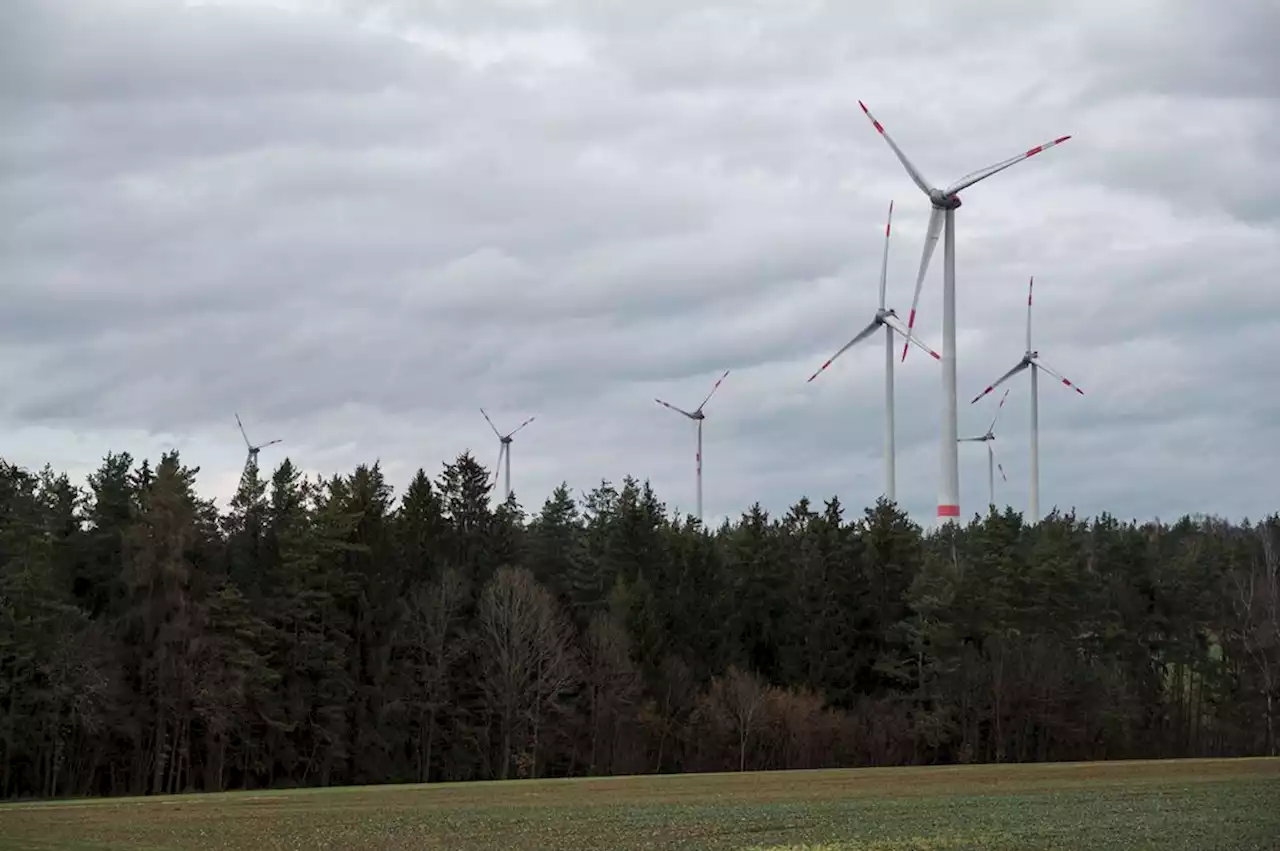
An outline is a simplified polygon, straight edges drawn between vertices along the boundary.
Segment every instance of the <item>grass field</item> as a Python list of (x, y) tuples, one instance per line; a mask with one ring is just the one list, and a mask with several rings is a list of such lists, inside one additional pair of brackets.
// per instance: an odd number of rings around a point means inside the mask
[(993, 851), (1147, 849), (1166, 851), (1277, 851), (1280, 847), (1280, 759), (1256, 759), (888, 769), (399, 786), (0, 805), (0, 849), (108, 849), (112, 851), (260, 851), (330, 849), (424, 849), (532, 851), (539, 849), (765, 849), (780, 851), (934, 851), (938, 849), (989, 849)]

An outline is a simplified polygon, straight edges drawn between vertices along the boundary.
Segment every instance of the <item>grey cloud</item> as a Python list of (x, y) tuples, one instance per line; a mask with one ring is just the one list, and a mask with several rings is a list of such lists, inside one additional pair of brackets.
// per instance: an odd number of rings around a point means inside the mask
[[(708, 410), (708, 513), (735, 514), (757, 499), (776, 512), (805, 492), (817, 501), (837, 492), (854, 513), (880, 492), (883, 358), (876, 342), (854, 351), (813, 385), (803, 380), (873, 313), (885, 202), (897, 200), (889, 299), (906, 315), (928, 207), (855, 104), (862, 97), (926, 173), (939, 183), (1065, 132), (1072, 143), (969, 190), (958, 217), (961, 429), (988, 421), (989, 406), (964, 403), (1021, 355), (1026, 276), (1037, 275), (1036, 345), (1089, 395), (1042, 386), (1043, 502), (1137, 517), (1196, 510), (1255, 515), (1269, 508), (1279, 416), (1258, 376), (1280, 356), (1280, 304), (1265, 283), (1280, 257), (1267, 145), (1278, 117), (1257, 35), (1274, 22), (1256, 7), (1168, 5), (1164, 29), (1144, 32), (1148, 9), (1098, 2), (1048, 8), (1008, 2), (877, 6), (841, 3), (293, 2), (290, 11), (219, 2), (199, 8), (117, 1), (6, 5), (0, 102), (9, 132), (0, 143), (0, 274), (6, 282), (0, 424), (98, 435), (151, 433), (203, 453), (212, 479), (231, 483), (243, 452), (229, 412), (240, 409), (263, 435), (284, 436), (294, 462), (325, 472), (376, 458), (399, 480), (471, 448), (485, 464), (497, 450), (476, 408), (483, 404), (505, 424), (538, 414), (513, 456), (517, 493), (530, 510), (562, 478), (580, 490), (629, 473), (652, 479), (669, 506), (692, 507), (692, 432), (651, 399), (696, 405), (723, 368), (734, 372)], [(938, 471), (939, 372), (918, 356), (898, 367), (899, 495), (920, 520), (931, 518)], [(997, 446), (1011, 480), (1000, 493), (1026, 504), (1026, 382), (1014, 384)], [(919, 332), (939, 347), (941, 251), (922, 295)], [(961, 455), (964, 511), (985, 504), (985, 465), (979, 453)], [(76, 456), (64, 438), (47, 437), (49, 458)]]

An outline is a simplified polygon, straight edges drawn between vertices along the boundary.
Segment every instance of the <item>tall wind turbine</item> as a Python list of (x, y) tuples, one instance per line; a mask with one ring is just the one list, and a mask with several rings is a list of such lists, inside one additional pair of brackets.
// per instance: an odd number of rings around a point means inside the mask
[[(955, 322), (955, 210), (961, 206), (960, 191), (1047, 149), (1066, 141), (1070, 136), (1059, 137), (1016, 156), (963, 177), (944, 189), (933, 187), (920, 173), (860, 100), (859, 105), (896, 155), (912, 180), (929, 198), (932, 208), (907, 328), (913, 330), (921, 289), (936, 242), (945, 224), (943, 306), (943, 348), (942, 355), (943, 379), (941, 483), (937, 516), (943, 523), (959, 517), (958, 424), (957, 420)], [(908, 350), (904, 343), (903, 358)]]
[(275, 444), (281, 443), (282, 439), (275, 439), (259, 445), (252, 444), (247, 435), (240, 418), (236, 412), (235, 416), (236, 420), (247, 448), (247, 454), (244, 472), (246, 474), (251, 465), (256, 467), (257, 463), (258, 455), (261, 449)]
[(481, 408), (481, 412), (500, 442), (500, 448), (497, 465), (494, 471), (494, 482), (496, 483), (500, 468), (504, 468), (505, 459), (504, 480), (504, 501), (510, 497), (511, 491), (511, 469), (510, 464), (513, 436), (537, 418), (532, 415), (512, 431), (504, 435), (498, 430), (486, 412)]
[(903, 324), (893, 309), (886, 309), (887, 265), (893, 204), (891, 200), (885, 230), (885, 241), (879, 283), (879, 306), (871, 322), (825, 362), (807, 381), (812, 382), (845, 352), (883, 327), (885, 332), (885, 433), (884, 437), (885, 469), (885, 496), (891, 501), (896, 501), (894, 391), (894, 333), (900, 335), (907, 341), (915, 344), (936, 359), (941, 357), (911, 333)]
[(996, 462), (994, 456), (993, 443), (995, 439), (994, 430), (995, 426), (1009, 392), (1007, 388), (997, 408), (997, 412), (985, 434), (976, 437), (960, 438), (960, 442), (981, 442), (986, 443), (988, 455), (989, 506), (993, 511), (996, 507), (994, 491), (994, 475), (997, 467), (1004, 482), (1008, 481), (1002, 466)]
[(731, 371), (727, 369), (715, 383), (705, 399), (693, 412), (686, 411), (660, 399), (654, 399), (657, 403), (690, 419), (697, 423), (696, 481), (696, 515), (700, 522), (703, 515), (702, 447), (703, 422), (706, 418), (702, 410)]
[(1039, 519), (1039, 461), (1038, 438), (1038, 372), (1042, 370), (1061, 381), (1063, 385), (1083, 396), (1085, 391), (1039, 359), (1039, 351), (1033, 350), (1031, 337), (1032, 294), (1034, 280), (1033, 276), (1029, 283), (1027, 306), (1026, 339), (1026, 349), (1022, 358), (1016, 365), (974, 398), (971, 402), (976, 402), (1013, 376), (1030, 367), (1031, 373), (1031, 392), (1030, 415), (1031, 428), (1030, 451), (1030, 476), (1031, 480), (1030, 503), (1030, 521), (1036, 523)]

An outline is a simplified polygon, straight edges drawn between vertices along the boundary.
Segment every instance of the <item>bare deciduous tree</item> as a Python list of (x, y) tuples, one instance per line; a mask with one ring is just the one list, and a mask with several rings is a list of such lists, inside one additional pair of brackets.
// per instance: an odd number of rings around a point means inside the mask
[(1277, 691), (1280, 686), (1280, 547), (1275, 539), (1275, 530), (1267, 523), (1257, 529), (1262, 541), (1259, 555), (1235, 577), (1235, 595), (1233, 606), (1240, 621), (1240, 641), (1256, 670), (1263, 699), (1265, 726), (1265, 753), (1272, 756), (1280, 755), (1280, 744), (1276, 736)]
[(418, 730), (415, 750), (417, 779), (421, 782), (429, 780), (438, 718), (448, 699), (450, 668), (466, 649), (459, 636), (466, 585), (461, 574), (453, 568), (445, 568), (437, 579), (414, 587), (403, 602), (403, 618), (401, 626), (401, 640), (413, 677), (411, 704), (417, 717)]
[(731, 666), (723, 677), (714, 678), (701, 702), (699, 713), (704, 721), (728, 727), (734, 739), (738, 755), (738, 771), (746, 771), (748, 748), (761, 721), (769, 696), (769, 689), (761, 679), (753, 673)]
[(517, 736), (527, 731), (530, 737), (531, 759), (528, 773), (537, 777), (537, 753), (542, 722), (557, 709), (563, 696), (573, 685), (577, 669), (571, 629), (562, 616), (553, 597), (526, 568), (502, 567), (485, 587), (479, 605), (477, 635), (480, 670), (479, 685), (487, 705), (500, 724), (501, 762), (497, 773), (500, 780), (509, 777)]
[[(630, 657), (631, 647), (626, 628), (608, 613), (601, 611), (593, 615), (584, 638), (584, 675), (587, 692), (591, 742), (589, 772), (612, 773), (616, 761), (615, 750), (623, 715), (634, 704), (640, 688), (640, 677)], [(601, 736), (607, 736), (608, 758), (601, 767)]]

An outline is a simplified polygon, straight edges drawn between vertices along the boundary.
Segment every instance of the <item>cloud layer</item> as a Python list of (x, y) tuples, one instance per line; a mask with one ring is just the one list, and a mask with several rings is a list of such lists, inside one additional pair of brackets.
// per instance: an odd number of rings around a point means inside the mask
[[(706, 512), (733, 516), (754, 501), (779, 511), (804, 494), (866, 504), (882, 491), (882, 349), (869, 342), (808, 386), (803, 379), (874, 314), (885, 205), (896, 199), (889, 300), (906, 314), (929, 207), (856, 106), (864, 99), (926, 174), (939, 184), (1066, 132), (1071, 142), (970, 189), (958, 217), (960, 430), (981, 433), (995, 404), (966, 401), (1022, 356), (1026, 278), (1036, 275), (1035, 346), (1088, 395), (1041, 386), (1041, 503), (1140, 518), (1196, 512), (1257, 516), (1275, 509), (1280, 419), (1273, 378), (1280, 350), (1280, 169), (1267, 154), (1280, 128), (1280, 11), (1259, 2), (1181, 3), (1142, 4), (1084, 3), (1056, 9), (998, 0), (978, 4), (787, 2), (626, 3), (579, 0), (220, 2), (12, 0), (0, 9), (0, 281), (0, 428), (8, 459), (86, 472), (109, 447), (147, 454), (178, 445), (225, 500), (244, 456), (232, 413), (239, 410), (255, 439), (277, 438), (302, 467), (327, 473), (379, 458), (396, 483), (470, 449), (491, 464), (498, 445), (476, 409), (483, 404), (505, 429), (536, 413), (514, 446), (513, 486), (531, 511), (561, 479), (580, 489), (629, 473), (652, 480), (671, 508), (693, 508), (693, 425), (654, 405), (655, 395), (692, 408), (726, 367), (734, 371), (706, 410)], [(938, 482), (939, 374), (935, 364), (914, 356), (898, 368), (898, 498), (923, 522), (932, 519)], [(1008, 479), (997, 500), (1026, 507), (1028, 386), (1017, 379), (996, 434)], [(985, 453), (966, 444), (961, 457), (963, 512), (986, 504)], [(922, 296), (920, 332), (940, 346), (941, 252)]]

